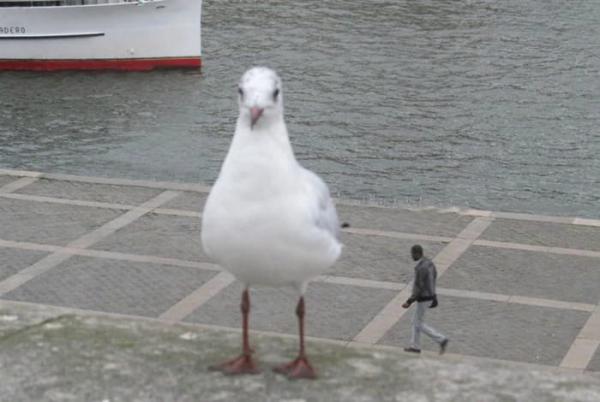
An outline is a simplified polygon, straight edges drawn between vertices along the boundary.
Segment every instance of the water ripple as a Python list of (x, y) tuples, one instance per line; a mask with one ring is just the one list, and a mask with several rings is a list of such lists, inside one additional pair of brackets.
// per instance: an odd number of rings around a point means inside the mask
[(278, 0), (264, 2), (225, 0), (205, 0), (203, 14), (204, 72), (163, 71), (139, 74), (101, 73), (3, 73), (0, 82), (0, 166), (11, 168), (25, 168), (83, 174), (213, 182), (231, 139), (236, 117), (235, 85), (245, 68), (262, 63), (276, 68), (284, 78), (287, 121), (296, 153), (303, 163), (325, 177), (336, 195), (388, 203), (471, 207), (497, 210), (600, 217), (599, 201), (600, 193), (600, 58), (594, 38), (600, 37), (600, 9), (592, 2), (541, 2), (532, 0), (488, 1), (409, 0), (360, 2), (342, 0), (293, 2)]

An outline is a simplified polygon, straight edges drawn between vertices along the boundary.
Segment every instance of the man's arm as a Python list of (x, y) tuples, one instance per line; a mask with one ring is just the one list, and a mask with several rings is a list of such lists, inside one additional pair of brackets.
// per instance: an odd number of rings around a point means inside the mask
[(404, 308), (409, 308), (411, 304), (417, 300), (422, 291), (423, 277), (422, 279), (423, 274), (420, 269), (418, 269), (419, 264), (415, 269), (415, 274), (413, 284), (412, 293), (411, 295), (402, 306)]
[(432, 261), (431, 264), (431, 270), (429, 279), (429, 283), (431, 291), (433, 295), (433, 299), (429, 307), (430, 308), (434, 308), (438, 306), (437, 294), (436, 293), (436, 288), (437, 270), (435, 265)]

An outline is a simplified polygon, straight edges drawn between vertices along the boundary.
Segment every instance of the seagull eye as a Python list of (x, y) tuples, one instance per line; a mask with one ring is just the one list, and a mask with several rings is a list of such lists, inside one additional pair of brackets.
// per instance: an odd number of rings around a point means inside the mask
[(273, 93), (273, 99), (276, 100), (279, 94), (279, 89), (275, 89)]
[(240, 88), (238, 88), (238, 92), (241, 97), (243, 97), (244, 93), (242, 89)]

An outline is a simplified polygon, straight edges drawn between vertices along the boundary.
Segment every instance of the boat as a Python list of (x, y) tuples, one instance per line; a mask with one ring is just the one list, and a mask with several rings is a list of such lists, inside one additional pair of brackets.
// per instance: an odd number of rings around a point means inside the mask
[(67, 70), (126, 70), (141, 71), (159, 68), (201, 68), (201, 0), (38, 0), (34, 1), (20, 0), (0, 0), (0, 70), (23, 70), (44, 71)]

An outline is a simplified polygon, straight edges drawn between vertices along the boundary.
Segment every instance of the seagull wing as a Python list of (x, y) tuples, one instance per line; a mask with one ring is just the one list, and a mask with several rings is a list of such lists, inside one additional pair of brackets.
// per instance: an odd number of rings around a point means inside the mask
[(327, 186), (321, 178), (309, 170), (301, 167), (305, 182), (306, 188), (310, 201), (310, 214), (314, 224), (319, 228), (327, 232), (336, 239), (340, 240), (340, 225), (335, 206), (331, 197)]

